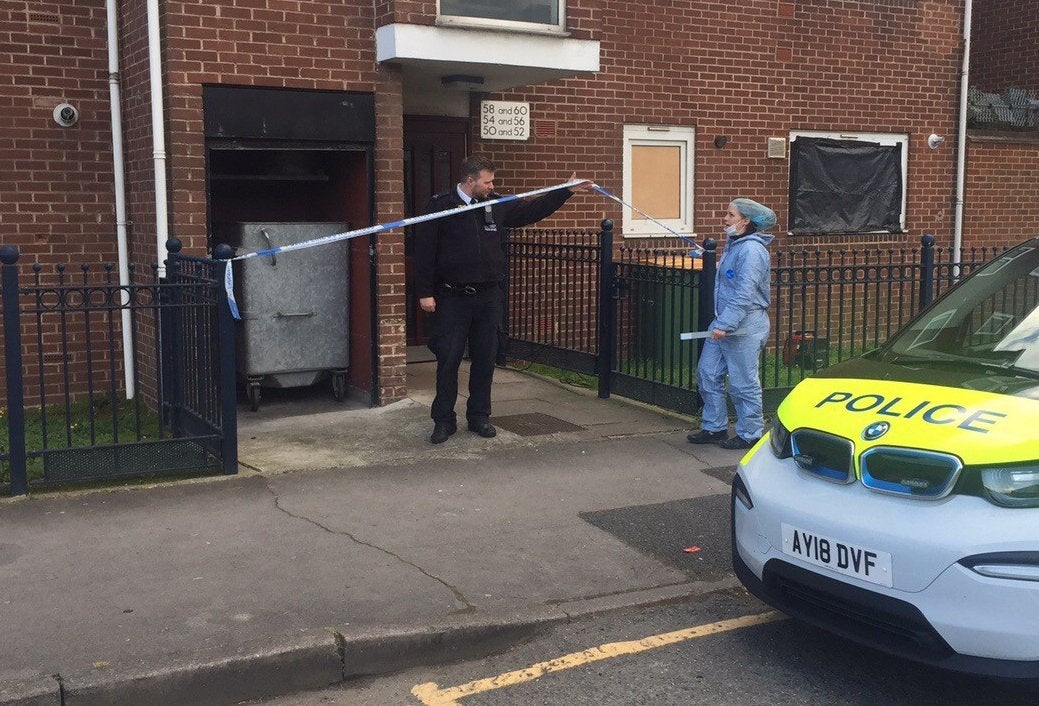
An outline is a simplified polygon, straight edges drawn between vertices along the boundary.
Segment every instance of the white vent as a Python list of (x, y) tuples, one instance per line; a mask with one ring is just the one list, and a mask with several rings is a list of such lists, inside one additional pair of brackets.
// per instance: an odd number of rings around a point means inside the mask
[(771, 159), (782, 159), (786, 157), (786, 138), (782, 137), (771, 137), (767, 139), (767, 157)]

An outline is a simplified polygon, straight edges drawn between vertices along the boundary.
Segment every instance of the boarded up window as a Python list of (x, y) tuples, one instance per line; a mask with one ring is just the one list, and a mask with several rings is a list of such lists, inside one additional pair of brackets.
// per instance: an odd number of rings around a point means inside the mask
[(623, 209), (623, 235), (628, 236), (672, 236), (671, 232), (692, 234), (693, 199), (692, 195), (695, 129), (687, 126), (641, 125), (625, 125), (624, 131), (623, 177), (624, 181), (624, 200), (647, 215), (628, 208)]
[(848, 140), (799, 136), (791, 143), (789, 231), (798, 234), (883, 232), (901, 232), (904, 212), (904, 143), (887, 144), (859, 139)]
[[(682, 153), (681, 146), (636, 145), (631, 147), (632, 161), (632, 202), (635, 206), (658, 219), (677, 219), (681, 217)], [(645, 219), (642, 215), (636, 213), (632, 216), (637, 219)]]

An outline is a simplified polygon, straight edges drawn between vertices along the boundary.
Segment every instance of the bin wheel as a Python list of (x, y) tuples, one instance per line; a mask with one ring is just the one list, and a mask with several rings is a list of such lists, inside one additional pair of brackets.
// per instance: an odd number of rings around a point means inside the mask
[(346, 397), (346, 373), (338, 372), (333, 374), (332, 379), (332, 390), (334, 398), (338, 402), (343, 402)]
[(248, 388), (247, 392), (251, 410), (254, 412), (258, 411), (260, 403), (260, 385), (257, 381), (248, 383)]

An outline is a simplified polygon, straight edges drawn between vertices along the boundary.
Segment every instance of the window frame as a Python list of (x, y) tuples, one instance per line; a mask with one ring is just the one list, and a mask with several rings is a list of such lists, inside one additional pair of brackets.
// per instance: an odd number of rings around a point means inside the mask
[[(904, 234), (906, 230), (906, 197), (909, 187), (909, 134), (900, 132), (837, 132), (822, 130), (790, 130), (790, 140), (791, 146), (798, 137), (814, 137), (824, 139), (833, 139), (851, 142), (874, 142), (883, 147), (893, 147), (901, 144), (902, 164), (902, 206), (899, 216), (899, 224)], [(788, 193), (792, 193), (793, 184), (791, 182), (792, 161), (788, 159), (787, 170), (787, 185)], [(822, 230), (818, 230), (817, 235), (851, 235), (848, 233), (838, 233)], [(862, 233), (878, 233), (896, 235), (887, 231), (858, 231)], [(796, 235), (792, 232), (788, 231), (787, 235)]]
[(471, 17), (456, 15), (446, 15), (441, 12), (441, 6), (442, 0), (437, 0), (435, 25), (440, 26), (519, 31), (529, 33), (557, 35), (567, 35), (566, 24), (566, 0), (554, 0), (558, 5), (558, 22), (554, 24), (547, 24), (489, 18)]
[[(694, 181), (696, 145), (696, 130), (695, 126), (628, 124), (623, 126), (623, 201), (632, 204), (632, 147), (637, 145), (660, 146), (679, 146), (684, 160), (681, 176), (684, 182), (679, 187), (680, 205), (680, 217), (676, 219), (657, 219), (679, 234), (695, 238), (694, 225)], [(675, 237), (655, 223), (646, 219), (636, 219), (630, 209), (624, 208), (622, 236), (627, 238)]]
[[(884, 146), (890, 146), (901, 145), (900, 155), (901, 161), (901, 205), (899, 221), (902, 234), (906, 232), (907, 197), (908, 187), (908, 167), (909, 133), (842, 132), (809, 130), (791, 130), (789, 134), (789, 142), (791, 146), (798, 137), (818, 138), (852, 142), (872, 142)], [(788, 160), (787, 185), (788, 193), (792, 193), (791, 172), (792, 160)], [(860, 231), (871, 235), (875, 233), (890, 234), (888, 230)], [(795, 236), (800, 234), (795, 234), (788, 230), (787, 235)], [(819, 232), (825, 234), (825, 230)]]

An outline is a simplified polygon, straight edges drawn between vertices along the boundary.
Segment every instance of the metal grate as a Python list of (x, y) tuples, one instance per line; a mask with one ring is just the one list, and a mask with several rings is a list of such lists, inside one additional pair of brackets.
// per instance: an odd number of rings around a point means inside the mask
[(943, 453), (900, 448), (876, 447), (864, 452), (860, 461), (863, 484), (876, 491), (925, 499), (938, 499), (944, 497), (952, 490), (962, 468), (960, 460), (955, 456)]
[(184, 440), (164, 440), (159, 442), (93, 447), (85, 447), (48, 450), (43, 452), (45, 473), (45, 481), (53, 483), (60, 483), (192, 470), (218, 465), (218, 461), (210, 456), (204, 447), (194, 441)]
[(496, 426), (521, 436), (529, 436), (544, 435), (556, 433), (581, 431), (585, 428), (542, 413), (529, 413), (492, 418)]
[(792, 449), (795, 461), (799, 467), (824, 479), (840, 483), (851, 483), (854, 479), (852, 456), (854, 447), (848, 439), (810, 429), (796, 430), (791, 435)]
[(534, 120), (534, 134), (538, 137), (552, 137), (556, 136), (556, 125), (554, 121), (538, 120)]

